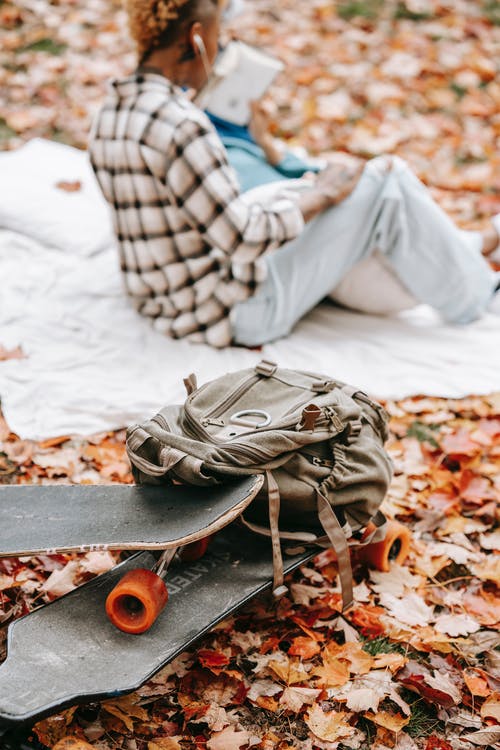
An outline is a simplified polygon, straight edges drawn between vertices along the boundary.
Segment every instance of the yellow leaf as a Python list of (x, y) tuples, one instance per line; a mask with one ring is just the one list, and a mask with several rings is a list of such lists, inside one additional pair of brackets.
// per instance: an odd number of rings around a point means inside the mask
[(269, 662), (269, 667), (285, 684), (290, 685), (303, 682), (308, 679), (308, 674), (300, 662), (294, 662), (287, 660), (280, 661), (274, 660)]
[(102, 704), (102, 708), (108, 713), (116, 717), (121, 720), (129, 731), (134, 731), (134, 723), (133, 719), (137, 719), (145, 721), (148, 719), (148, 712), (133, 702), (133, 698), (130, 696), (125, 696), (111, 701), (107, 701)]
[(375, 714), (371, 712), (366, 712), (365, 717), (369, 719), (378, 725), (395, 732), (400, 732), (409, 722), (412, 716), (405, 717), (400, 714), (393, 714), (386, 711), (381, 711)]
[(346, 642), (341, 648), (337, 655), (339, 659), (347, 659), (350, 663), (350, 672), (353, 674), (360, 675), (368, 673), (371, 669), (373, 665), (373, 657), (364, 651), (359, 642)]
[(166, 737), (162, 738), (158, 738), (152, 741), (148, 742), (148, 750), (181, 750), (181, 745), (176, 737)]
[(320, 685), (325, 688), (330, 687), (338, 687), (344, 685), (349, 679), (350, 673), (348, 663), (332, 657), (328, 657), (323, 659), (323, 665), (315, 669), (313, 673), (316, 676), (320, 678)]
[(388, 667), (392, 673), (396, 672), (406, 664), (408, 660), (404, 655), (396, 653), (379, 653), (374, 658), (373, 668), (378, 669)]

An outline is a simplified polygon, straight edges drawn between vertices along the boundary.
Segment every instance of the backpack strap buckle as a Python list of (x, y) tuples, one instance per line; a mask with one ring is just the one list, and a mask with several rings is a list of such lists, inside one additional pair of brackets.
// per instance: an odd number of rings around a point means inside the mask
[(264, 377), (272, 377), (275, 373), (277, 369), (277, 364), (269, 360), (264, 359), (257, 364), (255, 368), (256, 373)]

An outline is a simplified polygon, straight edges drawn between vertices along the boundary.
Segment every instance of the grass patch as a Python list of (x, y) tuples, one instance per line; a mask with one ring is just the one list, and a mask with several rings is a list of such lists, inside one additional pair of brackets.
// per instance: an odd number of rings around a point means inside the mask
[(497, 0), (486, 0), (486, 2), (483, 2), (483, 8), (486, 18), (494, 25), (500, 25), (500, 2)]
[(459, 100), (461, 100), (467, 93), (467, 89), (460, 85), (454, 82), (453, 81), (450, 85), (450, 89), (454, 92)]
[(439, 431), (439, 425), (431, 424), (426, 424), (416, 419), (410, 426), (407, 432), (407, 437), (415, 437), (420, 442), (427, 442), (434, 448), (438, 450), (439, 446), (435, 438), (436, 431)]
[(20, 48), (17, 52), (45, 52), (54, 55), (60, 55), (67, 49), (67, 45), (49, 38), (43, 38), (24, 46)]
[[(428, 704), (419, 696), (416, 693), (404, 688), (399, 691), (402, 698), (408, 703), (411, 712), (409, 722), (404, 728), (404, 732), (413, 738), (425, 738), (434, 733), (440, 735), (444, 734), (445, 728), (444, 722), (440, 721), (437, 716), (437, 708)], [(366, 734), (366, 740), (359, 750), (368, 750), (372, 747), (377, 731), (375, 724), (369, 719), (364, 716), (358, 716), (357, 727)], [(386, 699), (379, 705), (379, 710), (385, 710), (401, 712), (400, 708), (390, 699)], [(339, 750), (342, 750), (342, 746), (339, 746)]]
[(0, 118), (0, 142), (5, 141), (16, 135), (15, 131), (7, 125), (5, 118)]
[(50, 139), (58, 142), (63, 144), (73, 146), (74, 144), (70, 134), (67, 132), (56, 128), (51, 131), (50, 135)]
[(337, 14), (344, 20), (352, 20), (353, 18), (360, 17), (371, 20), (375, 20), (378, 16), (383, 6), (383, 0), (344, 0), (338, 3)]
[(433, 17), (431, 13), (420, 12), (415, 12), (409, 9), (404, 2), (400, 2), (397, 7), (395, 14), (395, 19), (405, 19), (409, 20), (418, 21), (428, 20)]
[(388, 638), (380, 636), (373, 639), (367, 639), (362, 642), (362, 649), (371, 656), (375, 656), (380, 653), (399, 653), (404, 655), (407, 652), (403, 644), (391, 642)]
[(405, 726), (404, 731), (413, 738), (422, 737), (426, 737), (435, 732), (439, 734), (443, 734), (445, 730), (444, 723), (438, 719), (436, 709), (420, 698), (414, 699), (416, 694), (405, 690), (401, 692), (403, 699), (409, 703), (411, 710), (410, 722)]

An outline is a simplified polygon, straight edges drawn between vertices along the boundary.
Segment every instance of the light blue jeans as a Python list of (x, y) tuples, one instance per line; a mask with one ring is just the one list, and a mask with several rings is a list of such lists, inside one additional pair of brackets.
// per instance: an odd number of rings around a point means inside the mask
[(287, 335), (298, 321), (332, 291), (355, 264), (377, 250), (382, 253), (397, 276), (417, 301), (431, 305), (448, 321), (457, 324), (465, 324), (484, 314), (499, 279), (481, 255), (481, 237), (479, 233), (460, 230), (434, 201), (429, 192), (399, 157), (380, 157), (368, 163), (353, 193), (346, 199), (309, 222), (297, 238), (266, 256), (267, 278), (249, 299), (236, 305), (231, 314), (234, 342), (248, 346), (256, 346)]

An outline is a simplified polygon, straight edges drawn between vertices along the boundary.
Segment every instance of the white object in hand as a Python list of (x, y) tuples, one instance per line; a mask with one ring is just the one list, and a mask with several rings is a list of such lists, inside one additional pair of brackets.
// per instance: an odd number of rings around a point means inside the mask
[(239, 41), (231, 41), (217, 59), (207, 85), (200, 91), (195, 100), (197, 105), (207, 110), (214, 115), (238, 125), (246, 125), (250, 119), (250, 102), (261, 98), (276, 76), (284, 67), (282, 62), (258, 49)]

